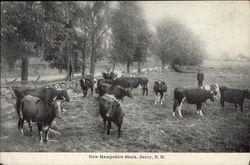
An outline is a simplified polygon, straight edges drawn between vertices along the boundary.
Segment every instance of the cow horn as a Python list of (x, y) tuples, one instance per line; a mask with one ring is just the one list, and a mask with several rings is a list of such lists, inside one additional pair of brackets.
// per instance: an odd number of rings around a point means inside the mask
[(53, 99), (54, 102), (57, 98), (57, 97), (56, 95)]

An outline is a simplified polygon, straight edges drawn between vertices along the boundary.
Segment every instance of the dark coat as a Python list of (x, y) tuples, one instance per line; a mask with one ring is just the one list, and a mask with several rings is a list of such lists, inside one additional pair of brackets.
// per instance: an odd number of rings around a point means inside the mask
[[(26, 120), (29, 124), (30, 128), (30, 132), (32, 132), (31, 126), (30, 123), (31, 121), (37, 123), (39, 132), (40, 133), (44, 130), (41, 129), (45, 126), (49, 126), (47, 130), (45, 130), (45, 141), (47, 141), (47, 133), (48, 131), (51, 124), (55, 118), (56, 117), (60, 118), (60, 115), (62, 111), (61, 104), (55, 101), (50, 102), (50, 103), (43, 101), (37, 97), (34, 97), (30, 95), (26, 95), (21, 101), (20, 106), (20, 116), (19, 120), (21, 133), (23, 134), (22, 130), (23, 128), (24, 120)], [(42, 134), (40, 134), (40, 140), (41, 142), (43, 141)]]
[(106, 127), (106, 121), (108, 121), (108, 128), (107, 132), (108, 136), (110, 134), (111, 122), (115, 123), (118, 127), (118, 139), (120, 136), (121, 132), (121, 128), (123, 121), (123, 119), (125, 115), (124, 109), (122, 103), (117, 101), (118, 100), (113, 100), (106, 96), (102, 96), (99, 101), (99, 112), (102, 118), (104, 123), (104, 127)]
[(221, 97), (220, 102), (223, 108), (225, 104), (224, 102), (233, 103), (234, 103), (235, 107), (235, 110), (237, 110), (237, 104), (240, 105), (241, 109), (241, 112), (243, 112), (243, 108), (244, 100), (245, 98), (249, 99), (250, 96), (249, 89), (243, 89), (245, 90), (240, 89), (236, 89), (227, 87), (225, 86), (221, 86), (220, 89)]
[[(20, 117), (20, 103), (23, 98), (27, 95), (31, 95), (32, 96), (37, 97), (43, 101), (50, 104), (57, 95), (57, 99), (62, 100), (65, 98), (66, 101), (70, 101), (70, 98), (66, 90), (57, 90), (54, 88), (47, 88), (41, 87), (43, 88), (24, 89), (16, 88), (13, 90), (16, 96), (16, 109), (19, 119)], [(18, 129), (20, 129), (20, 123), (18, 123)]]
[(204, 80), (204, 74), (202, 72), (198, 72), (200, 73), (197, 73), (197, 79), (200, 83), (201, 82)]
[(114, 95), (115, 98), (119, 100), (120, 100), (124, 99), (122, 98), (126, 96), (132, 98), (133, 98), (132, 94), (130, 89), (126, 89), (118, 85), (112, 84), (110, 84), (102, 83), (99, 88), (99, 95), (102, 96), (106, 93), (109, 94)]

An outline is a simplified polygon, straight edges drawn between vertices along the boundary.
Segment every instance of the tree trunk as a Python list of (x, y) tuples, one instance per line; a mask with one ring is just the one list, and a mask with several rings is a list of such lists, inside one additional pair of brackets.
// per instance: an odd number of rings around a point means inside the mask
[(114, 73), (116, 62), (114, 62), (112, 68), (112, 72)]
[(22, 63), (21, 76), (21, 80), (24, 81), (28, 81), (28, 76), (29, 62), (29, 58), (28, 57), (24, 57), (23, 59), (22, 57)]
[(90, 63), (91, 61), (90, 66), (90, 74), (94, 74), (95, 72), (95, 66), (96, 54), (95, 41), (94, 43), (95, 38), (94, 40), (94, 36), (92, 33), (91, 40), (91, 56)]
[(165, 63), (162, 59), (162, 66), (161, 67), (162, 71), (163, 71), (165, 67)]
[(82, 76), (84, 76), (86, 71), (86, 39), (85, 38), (83, 45), (84, 43), (83, 47), (82, 54)]
[(71, 63), (70, 63), (72, 71), (71, 69), (71, 77), (74, 77), (75, 68), (74, 70), (75, 67), (74, 64), (75, 66), (72, 55), (71, 53), (70, 60), (71, 58)]
[(82, 76), (86, 75), (85, 74), (86, 68), (86, 62), (85, 49), (84, 49), (82, 53)]
[(138, 62), (138, 75), (142, 74), (141, 73), (141, 62)]
[(70, 73), (69, 75), (70, 69), (70, 64), (69, 57), (67, 57), (67, 65), (66, 69), (67, 73), (67, 77), (69, 80)]
[(127, 73), (130, 73), (130, 62), (127, 62)]

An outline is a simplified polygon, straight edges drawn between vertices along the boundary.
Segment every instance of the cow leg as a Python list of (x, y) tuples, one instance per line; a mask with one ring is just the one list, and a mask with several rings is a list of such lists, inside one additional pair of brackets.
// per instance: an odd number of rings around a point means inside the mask
[(142, 96), (144, 96), (145, 90), (144, 91), (144, 87), (142, 84), (138, 86), (142, 89)]
[(83, 90), (83, 97), (85, 97), (85, 90)]
[(45, 132), (45, 142), (49, 141), (49, 130), (50, 126), (47, 126), (44, 128)]
[(163, 104), (164, 94), (164, 92), (161, 92), (160, 95), (160, 104)]
[(184, 97), (181, 102), (179, 106), (178, 107), (178, 112), (180, 117), (183, 118), (181, 111), (182, 104), (183, 102), (186, 98), (187, 97)]
[(196, 105), (196, 109), (197, 109), (196, 113), (200, 115), (200, 113), (199, 108), (197, 103)]
[(155, 98), (155, 103), (154, 104), (158, 103), (157, 102), (158, 97), (158, 93), (156, 91), (155, 95), (156, 93)]
[(26, 121), (28, 122), (30, 130), (30, 135), (32, 135), (32, 131), (33, 133), (32, 128), (31, 121), (30, 120)]
[(91, 96), (93, 96), (93, 86), (91, 89)]
[(39, 138), (41, 144), (42, 142), (43, 144), (43, 134), (42, 125), (41, 124), (37, 124), (38, 128), (39, 136), (40, 140)]
[(104, 127), (104, 131), (106, 127), (106, 121), (107, 120), (103, 119)]
[(19, 123), (18, 121), (19, 125), (20, 133), (23, 137), (24, 133), (23, 128), (24, 123), (24, 119), (23, 118), (19, 118)]
[(203, 116), (202, 109), (201, 111), (202, 103), (199, 104), (197, 104), (197, 109), (198, 115), (199, 113), (202, 117)]
[(235, 102), (234, 107), (235, 105), (235, 111), (237, 111), (237, 104)]
[(224, 108), (225, 104), (223, 99), (220, 99), (221, 106)]
[(240, 103), (241, 112), (243, 112), (243, 103)]
[(111, 121), (108, 121), (108, 126), (107, 135), (110, 135), (111, 123)]
[(120, 138), (121, 134), (121, 125), (119, 125), (118, 128), (118, 138)]
[(175, 116), (175, 111), (178, 104), (179, 106), (179, 102), (176, 100), (174, 100), (173, 112), (172, 116), (173, 115), (174, 118)]

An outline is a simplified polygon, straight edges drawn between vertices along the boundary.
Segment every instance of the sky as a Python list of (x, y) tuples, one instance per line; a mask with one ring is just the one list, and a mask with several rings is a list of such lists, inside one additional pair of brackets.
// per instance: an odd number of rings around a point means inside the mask
[(164, 17), (168, 16), (173, 17), (178, 19), (191, 29), (194, 33), (200, 37), (200, 39), (204, 41), (208, 55), (211, 57), (218, 57), (225, 52), (231, 56), (235, 56), (242, 53), (250, 57), (250, 2), (246, 1), (187, 1), (183, 2), (179, 1), (142, 1), (138, 3), (140, 3), (143, 9), (146, 19), (151, 27), (153, 27), (157, 21)]

